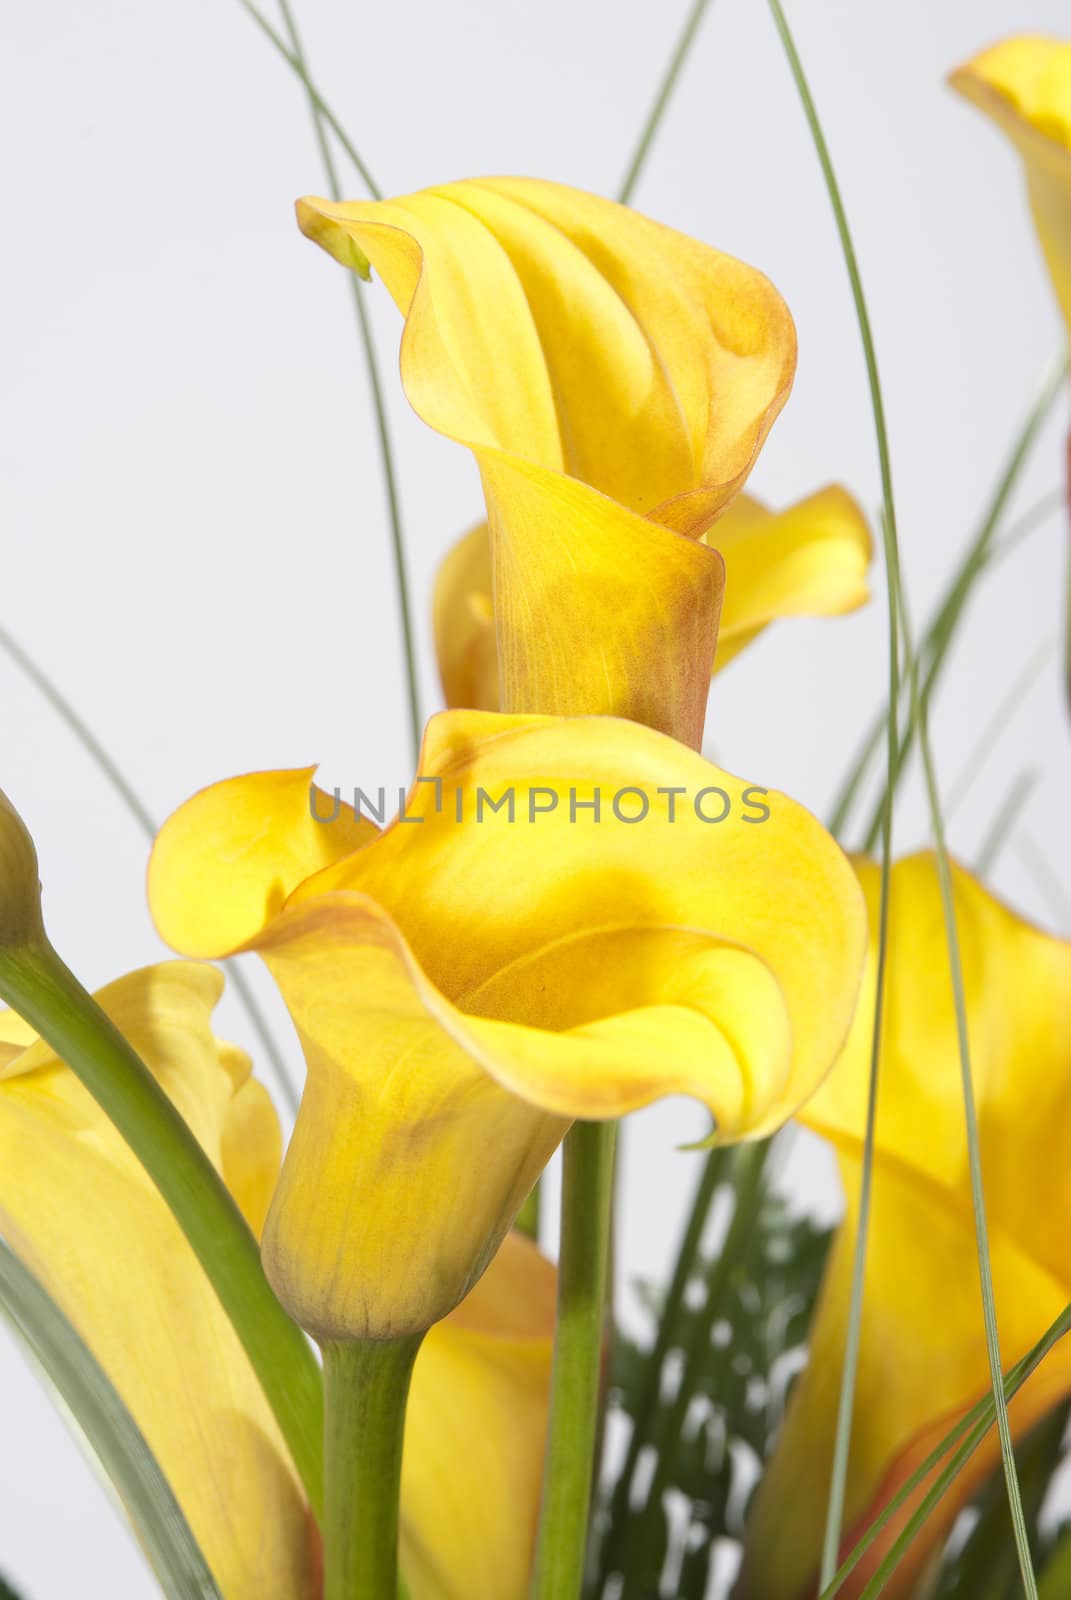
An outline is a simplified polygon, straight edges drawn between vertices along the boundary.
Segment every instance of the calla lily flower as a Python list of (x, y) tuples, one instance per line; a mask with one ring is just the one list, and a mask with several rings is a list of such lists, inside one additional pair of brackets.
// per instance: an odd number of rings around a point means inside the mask
[[(902, 860), (893, 870), (885, 1037), (882, 1058), (861, 1346), (849, 1468), (843, 1554), (964, 1412), (989, 1390), (970, 1191), (958, 1047), (939, 887), (934, 859), (928, 854)], [(1071, 1271), (1066, 1248), (1071, 1201), (1071, 943), (1043, 934), (1002, 905), (969, 873), (957, 867), (954, 880), (1002, 1357), (1007, 1368), (1031, 1347), (1071, 1299)], [(810, 1362), (791, 1397), (783, 1432), (750, 1519), (741, 1595), (759, 1600), (800, 1600), (815, 1593), (849, 1309), (873, 1016), (875, 931), (864, 995), (843, 1056), (802, 1117), (836, 1145), (848, 1211), (833, 1248), (812, 1330)], [(925, 1525), (883, 1593), (908, 1596), (957, 1515), (1000, 1459), (993, 1429)], [(1012, 1428), (1019, 1437), (1071, 1390), (1071, 1346), (1057, 1345), (1010, 1405)], [(889, 1524), (840, 1591), (858, 1597), (929, 1484)], [(876, 931), (880, 873), (867, 862), (858, 868)]]
[(797, 355), (789, 311), (768, 281), (753, 268), (613, 203), (549, 182), (499, 178), (455, 183), (383, 203), (336, 203), (311, 197), (297, 204), (301, 229), (348, 267), (370, 261), (407, 320), (401, 348), (402, 379), (410, 402), (426, 423), (474, 451), (489, 510), (503, 711), (561, 714), (606, 713), (643, 722), (699, 748), (723, 589), (723, 562), (701, 537), (740, 490), (790, 389)]
[[(247, 1358), (188, 1244), (141, 1167), (75, 1076), (13, 1012), (0, 1014), (0, 1231), (80, 1331), (118, 1389), (169, 1480), (226, 1600), (319, 1600), (319, 1539), (288, 1454)], [(414, 1600), (524, 1600), (538, 1508), (554, 1319), (554, 1271), (527, 1240), (511, 1234), (472, 1296), (427, 1337), (416, 1364), (408, 1413), (402, 1511), (402, 1563)], [(172, 962), (134, 973), (98, 993), (98, 1002), (139, 1052), (214, 1160), (254, 1229), (258, 1230), (277, 1177), (282, 1137), (272, 1105), (242, 1052), (213, 1038), (210, 1018), (223, 978), (206, 965)]]
[[(788, 616), (839, 615), (857, 608), (870, 599), (866, 575), (873, 551), (869, 527), (858, 503), (842, 487), (830, 485), (781, 512), (772, 511), (749, 494), (741, 493), (702, 538), (702, 543), (716, 547), (725, 562), (726, 581), (713, 671), (723, 668), (772, 621)], [(436, 579), (433, 620), (440, 675), (448, 706), (498, 710), (500, 701), (490, 533), (486, 522), (469, 531), (446, 555)]]
[(1071, 331), (1071, 42), (1036, 36), (1012, 37), (986, 50), (951, 74), (950, 84), (990, 116), (1012, 140), (1023, 159), (1030, 202), (1044, 255), (1064, 318)]
[[(820, 1082), (842, 1044), (854, 1004), (866, 937), (861, 895), (845, 856), (808, 812), (783, 796), (748, 787), (669, 738), (616, 718), (558, 719), (452, 711), (429, 723), (416, 782), (397, 821), (362, 845), (357, 821), (339, 805), (335, 822), (310, 822), (310, 771), (239, 777), (196, 795), (163, 826), (149, 868), (150, 903), (161, 935), (186, 955), (258, 950), (278, 983), (304, 1046), (309, 1078), (264, 1233), (263, 1260), (276, 1292), (298, 1322), (321, 1341), (407, 1337), (439, 1319), (472, 1288), (572, 1119), (613, 1119), (667, 1094), (693, 1094), (711, 1110), (719, 1140), (759, 1137), (782, 1123)], [(326, 795), (312, 801), (331, 816)]]

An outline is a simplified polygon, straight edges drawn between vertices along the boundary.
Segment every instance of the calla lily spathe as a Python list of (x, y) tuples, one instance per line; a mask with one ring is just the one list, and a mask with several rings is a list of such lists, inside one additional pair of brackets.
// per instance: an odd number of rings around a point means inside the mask
[(370, 259), (407, 321), (401, 347), (402, 379), (411, 404), (427, 424), (472, 449), (480, 469), (490, 524), (503, 711), (569, 714), (601, 713), (628, 717), (700, 746), (724, 580), (722, 560), (701, 537), (739, 491), (790, 389), (796, 361), (795, 333), (788, 310), (767, 279), (745, 264), (606, 200), (544, 181), (499, 178), (448, 184), (388, 202), (339, 204), (312, 198), (297, 205), (301, 229), (349, 267)]
[[(157, 1457), (226, 1600), (319, 1600), (319, 1539), (285, 1448), (251, 1366), (192, 1251), (139, 1164), (72, 1072), (10, 1011), (0, 1013), (0, 1231), (78, 1328), (112, 1379)], [(553, 1331), (554, 1271), (529, 1242), (512, 1234), (471, 1297), (426, 1339), (414, 1372), (408, 1419), (402, 1507), (402, 1559), (412, 1600), (524, 1600), (539, 1497)], [(258, 1231), (278, 1173), (281, 1139), (275, 1112), (242, 1052), (213, 1038), (210, 1015), (222, 989), (222, 976), (206, 965), (172, 962), (130, 974), (100, 992), (96, 999), (140, 1054), (209, 1152), (254, 1229)]]
[(672, 740), (617, 718), (561, 719), (450, 712), (431, 720), (404, 817), (356, 850), (351, 815), (309, 831), (309, 771), (237, 778), (196, 795), (161, 830), (148, 878), (153, 915), (164, 938), (188, 955), (257, 949), (280, 986), (304, 1046), (309, 1078), (266, 1228), (262, 1255), (271, 1281), (293, 1316), (320, 1340), (404, 1337), (440, 1318), (473, 1286), (572, 1118), (614, 1118), (673, 1092), (696, 1096), (711, 1109), (721, 1140), (757, 1137), (780, 1125), (816, 1087), (842, 1045), (854, 1003), (866, 938), (861, 896), (846, 858), (810, 814), (781, 794), (757, 793)]
[(952, 73), (950, 81), (956, 89), (990, 116), (1013, 142), (1023, 160), (1030, 203), (1049, 272), (1065, 320), (1071, 331), (1071, 42), (1036, 36), (1017, 36), (992, 46)]
[[(989, 1390), (970, 1193), (958, 1048), (940, 895), (934, 858), (927, 854), (903, 860), (893, 869), (887, 995), (862, 1333), (846, 1507), (844, 1552), (965, 1410)], [(1016, 917), (965, 870), (956, 868), (954, 880), (1002, 1357), (1006, 1368), (1027, 1351), (1071, 1299), (1071, 1270), (1066, 1247), (1071, 1204), (1071, 943), (1044, 934)], [(848, 1214), (834, 1244), (812, 1330), (810, 1361), (790, 1400), (782, 1437), (759, 1492), (749, 1528), (741, 1600), (799, 1600), (815, 1591), (850, 1300), (875, 984), (874, 934), (863, 1001), (843, 1056), (803, 1113), (803, 1120), (834, 1142), (844, 1182)], [(907, 1596), (958, 1513), (1000, 1458), (993, 1430), (926, 1524), (883, 1593)], [(1071, 1347), (1058, 1344), (1010, 1406), (1013, 1429), (1019, 1436), (1071, 1389)], [(917, 1497), (894, 1519), (841, 1590), (847, 1600), (859, 1594), (917, 1503)], [(876, 929), (880, 873), (867, 862), (858, 869)]]
[[(870, 531), (860, 506), (846, 490), (832, 484), (781, 512), (772, 511), (748, 494), (741, 493), (702, 538), (703, 543), (717, 548), (725, 563), (726, 577), (714, 669), (722, 669), (771, 622), (787, 616), (839, 615), (861, 606), (870, 598), (866, 575), (873, 551)], [(448, 706), (498, 710), (500, 701), (490, 533), (482, 523), (460, 539), (441, 564), (435, 585), (433, 621), (440, 676)]]

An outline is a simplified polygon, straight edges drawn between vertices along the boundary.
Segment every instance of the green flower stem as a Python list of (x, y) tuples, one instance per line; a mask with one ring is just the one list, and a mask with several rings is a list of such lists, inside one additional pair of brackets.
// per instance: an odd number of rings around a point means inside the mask
[(257, 1243), (222, 1179), (176, 1109), (137, 1054), (53, 950), (43, 943), (0, 951), (0, 996), (20, 1014), (72, 1069), (141, 1162), (188, 1239), (244, 1347), (285, 1438), (314, 1512), (319, 1516), (322, 1496), (322, 1397), (320, 1372), (312, 1349), (276, 1299), (264, 1275)]
[(617, 1124), (577, 1122), (565, 1139), (564, 1149), (557, 1322), (551, 1385), (551, 1404), (540, 1522), (531, 1592), (532, 1600), (579, 1600), (583, 1583), (596, 1442)]
[(632, 1486), (640, 1455), (650, 1440), (657, 1415), (666, 1358), (679, 1341), (687, 1287), (696, 1273), (702, 1239), (717, 1190), (726, 1177), (727, 1150), (720, 1148), (710, 1151), (705, 1157), (678, 1253), (673, 1275), (660, 1315), (655, 1342), (644, 1363), (642, 1384), (637, 1399), (626, 1457), (610, 1501), (607, 1532), (600, 1558), (601, 1587), (612, 1573), (620, 1571), (627, 1534)]
[(677, 1392), (663, 1416), (654, 1443), (658, 1455), (645, 1503), (628, 1525), (622, 1571), (625, 1579), (618, 1600), (635, 1600), (657, 1589), (658, 1574), (647, 1571), (644, 1564), (650, 1530), (659, 1512), (665, 1490), (672, 1481), (688, 1412), (698, 1385), (715, 1324), (725, 1311), (726, 1297), (759, 1212), (765, 1187), (766, 1171), (772, 1140), (740, 1145), (733, 1153), (734, 1210), (722, 1248), (708, 1271), (703, 1306), (695, 1313)]
[(413, 1367), (423, 1334), (397, 1340), (330, 1343), (324, 1346), (325, 1451), (324, 1458), (325, 1494), (325, 1600), (393, 1600), (398, 1593), (399, 1498), (406, 1405)]
[[(418, 762), (423, 728), (411, 586), (395, 459), (380, 368), (362, 288), (354, 274), (349, 277), (375, 420), (391, 533), (391, 541), (405, 666), (410, 745), (414, 764)], [(342, 199), (342, 184), (326, 130), (330, 126), (310, 77), (304, 47), (290, 0), (279, 0), (292, 54), (287, 57), (303, 84), (309, 104), (316, 139), (330, 195), (336, 202)], [(381, 197), (362, 162), (357, 167), (375, 198)]]

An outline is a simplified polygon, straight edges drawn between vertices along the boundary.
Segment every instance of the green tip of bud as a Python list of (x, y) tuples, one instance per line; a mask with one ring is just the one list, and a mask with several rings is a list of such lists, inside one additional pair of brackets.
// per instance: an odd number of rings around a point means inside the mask
[(0, 789), (0, 951), (9, 951), (42, 943), (44, 935), (37, 854), (30, 834), (20, 816)]

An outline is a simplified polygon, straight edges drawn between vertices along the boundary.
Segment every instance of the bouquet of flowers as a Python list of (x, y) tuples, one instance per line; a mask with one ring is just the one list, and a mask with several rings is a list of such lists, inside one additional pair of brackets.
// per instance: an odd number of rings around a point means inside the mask
[[(104, 1474), (168, 1600), (809, 1600), (1071, 1595), (1071, 1549), (1056, 1491), (1070, 1406), (1071, 943), (999, 900), (986, 881), (1026, 794), (1017, 785), (973, 864), (952, 855), (928, 709), (974, 592), (1005, 547), (1059, 507), (1048, 502), (1011, 527), (1008, 503), (1067, 377), (1061, 353), (1018, 437), (987, 514), (927, 628), (915, 632), (901, 574), (893, 468), (865, 289), (831, 152), (780, 0), (768, 0), (828, 190), (865, 358), (883, 499), (875, 524), (846, 487), (802, 483), (796, 503), (775, 509), (749, 493), (748, 478), (792, 388), (797, 350), (792, 311), (763, 272), (628, 205), (706, 7), (695, 0), (620, 193), (613, 200), (537, 178), (462, 179), (386, 200), (317, 84), (287, 2), (277, 22), (242, 0), (308, 100), (331, 194), (298, 201), (298, 227), (351, 277), (386, 476), (414, 760), (402, 793), (321, 783), (307, 766), (223, 776), (155, 824), (112, 760), (21, 644), (0, 631), (10, 661), (45, 690), (149, 832), (148, 907), (175, 958), (140, 967), (90, 995), (48, 938), (45, 915), (69, 891), (35, 849), (33, 809), (0, 793), (0, 1141), (0, 1309)], [(888, 692), (826, 824), (754, 773), (739, 777), (703, 753), (710, 679), (784, 617), (836, 617), (866, 604), (875, 543), (885, 572)], [(417, 633), (384, 390), (365, 300), (386, 293), (398, 310), (401, 385), (417, 416), (476, 462), (483, 518), (442, 554), (431, 621), (445, 708), (423, 721), (416, 667)], [(1071, 44), (1023, 35), (985, 49), (950, 79), (1015, 144), (1056, 299), (1071, 326)], [(680, 1094), (710, 1113), (694, 1196), (662, 1281), (639, 1285), (646, 1337), (618, 1324), (614, 1157), (635, 1113)], [(796, 1122), (835, 1151), (845, 1213), (832, 1230), (786, 1203), (777, 1171)], [(290, 1105), (275, 1035), (236, 959), (262, 961), (300, 1041), (305, 1076)], [(896, 854), (895, 799), (913, 753), (928, 795), (930, 848)], [(251, 1012), (261, 1059), (218, 1037), (212, 1016), (228, 981)]]

